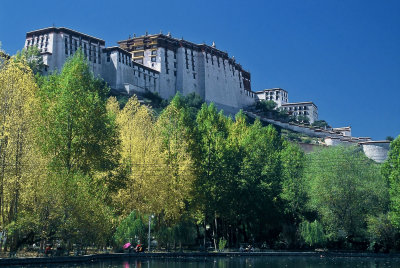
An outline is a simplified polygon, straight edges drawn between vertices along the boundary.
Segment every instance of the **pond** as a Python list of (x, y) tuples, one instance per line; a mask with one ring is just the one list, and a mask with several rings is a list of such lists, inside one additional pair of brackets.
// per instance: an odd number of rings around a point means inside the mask
[(36, 265), (13, 266), (16, 267), (66, 267), (85, 268), (89, 267), (94, 268), (112, 268), (116, 267), (121, 268), (210, 268), (238, 268), (246, 267), (250, 268), (273, 267), (292, 267), (301, 268), (305, 267), (310, 268), (317, 267), (321, 268), (334, 267), (400, 267), (400, 258), (380, 258), (358, 257), (291, 257), (273, 256), (269, 257), (261, 256), (259, 257), (221, 257), (167, 258), (145, 259), (128, 259), (124, 260), (120, 259), (86, 263), (71, 263), (63, 265), (58, 264), (50, 265), (49, 264), (40, 266)]

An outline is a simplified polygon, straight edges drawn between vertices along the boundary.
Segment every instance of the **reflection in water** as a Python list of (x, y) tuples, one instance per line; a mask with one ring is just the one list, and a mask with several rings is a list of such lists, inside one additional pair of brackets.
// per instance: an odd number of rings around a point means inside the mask
[(56, 267), (93, 268), (140, 268), (144, 267), (151, 268), (240, 268), (244, 267), (248, 268), (275, 267), (281, 267), (312, 268), (316, 267), (320, 268), (341, 267), (400, 267), (400, 258), (344, 258), (314, 257), (230, 257), (202, 258), (198, 257), (194, 258), (186, 257), (188, 258), (164, 258), (152, 259), (148, 260), (143, 258), (137, 259), (116, 260), (99, 262), (69, 264), (61, 265), (29, 266), (25, 265), (16, 267)]

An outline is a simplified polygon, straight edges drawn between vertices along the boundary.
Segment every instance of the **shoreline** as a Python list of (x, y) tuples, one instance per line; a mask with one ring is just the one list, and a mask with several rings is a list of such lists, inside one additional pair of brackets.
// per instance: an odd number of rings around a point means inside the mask
[(400, 253), (382, 253), (348, 252), (336, 252), (300, 251), (270, 251), (266, 252), (199, 252), (187, 253), (183, 252), (159, 253), (114, 253), (96, 254), (80, 256), (41, 257), (8, 258), (0, 258), (0, 266), (38, 264), (77, 263), (94, 262), (103, 260), (134, 259), (174, 258), (225, 257), (316, 257), (320, 258), (329, 257), (354, 258), (400, 258)]

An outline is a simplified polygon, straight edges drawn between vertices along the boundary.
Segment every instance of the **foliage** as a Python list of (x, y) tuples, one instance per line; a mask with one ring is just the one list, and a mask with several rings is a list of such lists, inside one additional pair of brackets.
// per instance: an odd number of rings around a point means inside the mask
[(281, 152), (282, 170), (282, 191), (280, 196), (285, 202), (285, 213), (289, 214), (297, 224), (303, 217), (303, 213), (307, 210), (306, 206), (307, 198), (306, 185), (303, 174), (305, 163), (305, 156), (303, 151), (296, 145), (292, 144), (286, 141)]
[(338, 146), (329, 148), (310, 154), (309, 165), (306, 166), (305, 173), (305, 178), (309, 183), (307, 187), (310, 208), (318, 212), (321, 218), (321, 222), (324, 226), (328, 236), (333, 240), (337, 239), (341, 236), (346, 237), (365, 237), (366, 227), (368, 217), (376, 215), (383, 212), (387, 209), (387, 185), (382, 179), (379, 172), (379, 167), (368, 159), (363, 154), (352, 147), (342, 147)]
[(380, 214), (376, 216), (372, 216), (368, 218), (368, 232), (369, 236), (370, 244), (374, 246), (375, 251), (379, 248), (377, 247), (382, 247), (385, 252), (396, 246), (396, 238), (398, 238), (399, 234), (398, 230), (393, 226), (387, 214)]
[[(4, 64), (0, 70), (0, 223), (3, 231), (9, 231), (11, 236), (8, 243), (14, 251), (19, 245), (22, 236), (33, 231), (22, 223), (25, 222), (37, 221), (33, 215), (37, 192), (40, 188), (38, 181), (40, 177), (40, 169), (42, 158), (35, 156), (34, 119), (33, 115), (37, 104), (35, 96), (38, 89), (31, 71), (24, 61), (17, 61), (10, 59), (3, 62)], [(34, 228), (35, 224), (31, 226)]]
[(24, 49), (16, 54), (15, 59), (17, 61), (25, 61), (26, 63), (30, 68), (34, 74), (41, 74), (44, 70), (45, 64), (44, 66), (43, 59), (39, 50), (36, 46), (31, 46), (29, 47)]
[(399, 228), (400, 228), (400, 135), (395, 140), (391, 142), (389, 151), (388, 158), (382, 167), (382, 173), (385, 178), (389, 184), (390, 204), (390, 217), (392, 224)]
[(55, 170), (65, 169), (69, 172), (81, 171), (87, 174), (93, 171), (104, 171), (112, 168), (115, 164), (115, 159), (118, 158), (114, 149), (118, 142), (115, 138), (115, 125), (108, 116), (106, 109), (106, 98), (108, 90), (101, 81), (95, 78), (91, 72), (82, 52), (78, 51), (65, 64), (60, 74), (50, 75), (44, 82), (40, 92), (40, 114), (43, 125), (39, 126), (42, 148), (45, 155), (52, 155), (51, 166)]
[[(173, 248), (203, 244), (213, 241), (215, 250), (231, 246), (238, 247), (241, 242), (254, 243), (264, 241), (268, 244), (289, 247), (295, 245), (300, 235), (308, 245), (315, 247), (347, 237), (348, 243), (357, 239), (377, 244), (386, 249), (396, 246), (399, 222), (399, 138), (392, 142), (388, 160), (380, 170), (387, 181), (382, 180), (378, 165), (365, 158), (356, 148), (330, 148), (307, 155), (297, 146), (285, 141), (273, 126), (264, 127), (258, 119), (251, 124), (241, 110), (234, 119), (227, 117), (212, 104), (205, 104), (197, 94), (176, 95), (156, 118), (153, 109), (139, 103), (136, 97), (126, 98), (126, 102), (109, 96), (108, 88), (90, 72), (88, 64), (80, 51), (67, 61), (62, 71), (45, 77), (33, 76), (33, 71), (41, 63), (27, 60), (34, 51), (24, 51), (11, 59), (2, 57), (0, 71), (0, 229), (8, 236), (6, 247), (14, 251), (25, 245), (40, 241), (41, 246), (58, 241), (70, 250), (73, 244), (101, 247), (113, 244), (119, 246), (135, 238), (146, 241), (147, 215), (154, 214), (152, 233), (161, 247)], [(275, 103), (259, 102), (260, 108), (282, 120), (293, 120), (282, 110), (276, 109)], [(305, 138), (293, 133), (293, 139)], [(390, 195), (390, 207), (388, 197), (388, 184)]]
[(218, 247), (219, 251), (223, 251), (224, 250), (226, 246), (228, 241), (226, 239), (222, 238), (219, 240)]
[(312, 222), (304, 221), (302, 222), (299, 227), (301, 236), (307, 244), (311, 247), (323, 247), (326, 245), (327, 239), (322, 224), (316, 220)]
[(147, 234), (146, 231), (147, 226), (143, 220), (147, 218), (136, 211), (132, 211), (126, 218), (121, 221), (116, 230), (113, 236), (114, 241), (116, 245), (120, 247), (126, 243), (129, 242), (133, 244), (136, 243), (142, 243), (146, 241)]
[(312, 126), (322, 128), (330, 128), (329, 124), (324, 120), (317, 120), (313, 122), (312, 125)]

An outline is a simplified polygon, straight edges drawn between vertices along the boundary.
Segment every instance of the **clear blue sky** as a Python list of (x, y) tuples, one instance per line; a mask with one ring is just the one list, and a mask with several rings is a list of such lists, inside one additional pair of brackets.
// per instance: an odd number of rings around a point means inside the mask
[(173, 0), (155, 1), (78, 1), (74, 0), (66, 1), (20, 1), (2, 0), (0, 6), (0, 40), (6, 52), (13, 54), (24, 46), (25, 32), (54, 25), (68, 27), (104, 39), (108, 46), (116, 45), (117, 40), (127, 39), (130, 34), (169, 32), (176, 37), (199, 43), (204, 42), (211, 44), (213, 40), (220, 50), (226, 51), (251, 72), (253, 90), (276, 87), (285, 88), (289, 93), (289, 102), (312, 101), (318, 106), (320, 119), (324, 119), (335, 127), (351, 125), (354, 136), (369, 136), (375, 139), (383, 139), (387, 136), (398, 136), (400, 132), (400, 0), (321, 0), (217, 1), (177, 1)]

